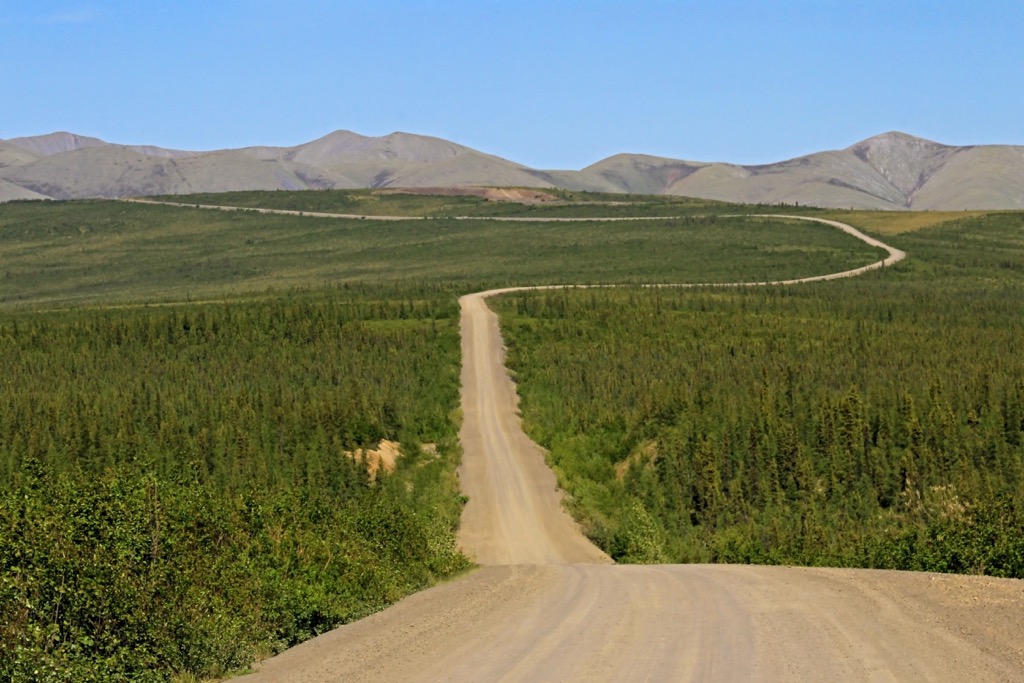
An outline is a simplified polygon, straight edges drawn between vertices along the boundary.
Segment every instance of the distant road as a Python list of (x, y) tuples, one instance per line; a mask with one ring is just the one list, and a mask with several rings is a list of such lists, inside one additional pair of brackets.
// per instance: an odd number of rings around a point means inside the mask
[[(485, 305), (488, 297), (528, 287), (475, 293), (461, 298), (463, 450), (460, 484), (469, 498), (458, 537), (463, 550), (484, 567), (458, 580), (413, 595), (381, 613), (340, 628), (267, 660), (260, 672), (241, 680), (255, 682), (401, 682), (800, 681), (1024, 681), (1024, 582), (986, 578), (861, 570), (705, 565), (618, 566), (587, 540), (561, 506), (561, 494), (539, 448), (521, 431), (515, 388), (505, 369), (503, 346), (496, 316)], [(771, 283), (792, 284), (854, 276), (898, 262), (905, 254), (842, 223), (804, 217), (789, 217), (822, 222), (889, 253), (885, 260), (847, 272)]]

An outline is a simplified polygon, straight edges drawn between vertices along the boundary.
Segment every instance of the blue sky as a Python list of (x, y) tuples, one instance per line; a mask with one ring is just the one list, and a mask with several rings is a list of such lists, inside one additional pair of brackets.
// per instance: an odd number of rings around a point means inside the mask
[(579, 168), (618, 152), (646, 153), (694, 160), (763, 163), (845, 146), (880, 132), (899, 130), (950, 144), (1024, 144), (1024, 1), (777, 0), (490, 2), (348, 2), (236, 0), (116, 1), (0, 0), (0, 139), (66, 130), (116, 142), (202, 150), (260, 144), (294, 145), (341, 128), (378, 136), (397, 130), (438, 136), (539, 168)]

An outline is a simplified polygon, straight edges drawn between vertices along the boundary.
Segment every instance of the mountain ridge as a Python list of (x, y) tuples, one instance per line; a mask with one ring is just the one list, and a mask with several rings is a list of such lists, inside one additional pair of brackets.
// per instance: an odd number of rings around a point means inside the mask
[(39, 197), (57, 199), (136, 196), (260, 189), (327, 189), (478, 186), (514, 186), (608, 192), (681, 195), (745, 203), (796, 203), (835, 208), (888, 209), (1024, 209), (1024, 146), (994, 145), (951, 146), (893, 130), (868, 138), (842, 149), (822, 151), (768, 164), (751, 165), (684, 160), (645, 154), (618, 153), (578, 170), (536, 169), (441, 138), (400, 132), (374, 137), (339, 129), (312, 141), (288, 147), (258, 146), (210, 151), (183, 151), (148, 145), (119, 145), (96, 138), (63, 131), (0, 141), (0, 201)]

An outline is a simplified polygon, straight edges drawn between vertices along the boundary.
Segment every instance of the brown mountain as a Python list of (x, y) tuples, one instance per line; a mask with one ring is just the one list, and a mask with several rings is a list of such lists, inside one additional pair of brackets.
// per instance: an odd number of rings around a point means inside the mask
[(0, 141), (0, 201), (41, 196), (53, 198), (109, 197), (250, 189), (298, 189), (378, 187), (524, 186), (691, 196), (749, 203), (797, 203), (823, 206), (883, 209), (997, 209), (1024, 208), (1024, 146), (948, 146), (897, 132), (876, 136), (841, 150), (821, 152), (772, 164), (752, 166), (679, 160), (643, 155), (618, 154), (579, 171), (540, 171), (439, 138), (397, 132), (382, 137), (367, 137), (348, 131), (339, 131), (295, 147), (257, 147), (209, 152), (191, 152), (147, 146), (114, 145), (95, 138), (62, 133)]
[(869, 139), (842, 150), (822, 152), (768, 165), (744, 166), (721, 163), (691, 162), (637, 155), (617, 155), (564, 178), (564, 182), (574, 189), (645, 192), (691, 196), (747, 203), (799, 203), (830, 207), (880, 209), (981, 209), (1024, 208), (1024, 147), (998, 146), (952, 147), (892, 131)]
[(549, 183), (538, 178), (535, 171), (510, 161), (438, 138), (397, 132), (381, 137), (365, 137), (349, 131), (337, 131), (317, 140), (290, 148), (259, 147), (241, 150), (257, 158), (276, 161), (293, 161), (325, 169), (352, 179), (361, 187), (445, 187), (469, 185), (551, 187)]

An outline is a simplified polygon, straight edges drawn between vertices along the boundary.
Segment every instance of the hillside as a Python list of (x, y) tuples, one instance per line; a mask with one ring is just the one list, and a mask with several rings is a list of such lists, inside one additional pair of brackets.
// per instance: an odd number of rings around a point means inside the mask
[(894, 210), (1024, 209), (1024, 146), (950, 146), (896, 132), (884, 133), (839, 150), (825, 151), (770, 164), (751, 166), (672, 159), (646, 155), (618, 154), (580, 170), (538, 170), (438, 138), (398, 132), (371, 138), (348, 131), (336, 131), (316, 140), (291, 147), (255, 147), (207, 152), (192, 152), (142, 145), (117, 145), (65, 132), (0, 141), (0, 200), (45, 197), (57, 199), (219, 192), (234, 190), (455, 187), (460, 186), (537, 187), (604, 192), (676, 195), (754, 204), (807, 204), (821, 207)]

